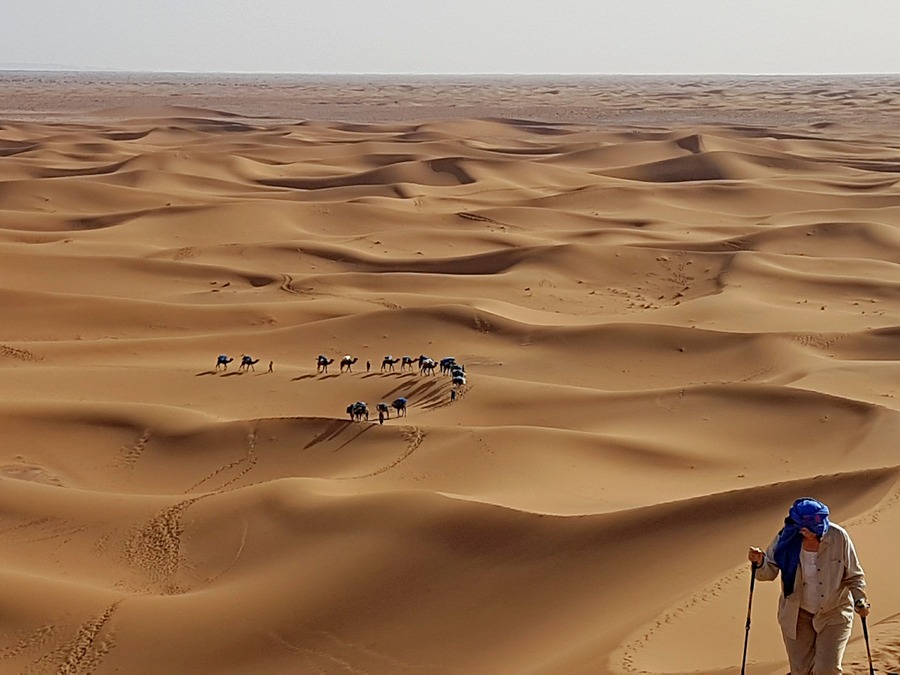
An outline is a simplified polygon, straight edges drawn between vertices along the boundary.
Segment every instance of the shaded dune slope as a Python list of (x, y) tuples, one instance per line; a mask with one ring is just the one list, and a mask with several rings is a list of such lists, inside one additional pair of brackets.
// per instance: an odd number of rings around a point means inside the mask
[[(501, 117), (402, 123), (274, 122), (203, 107), (104, 110), (86, 124), (5, 121), (0, 128), (0, 297), (5, 313), (0, 345), (0, 533), (0, 669), (15, 672), (125, 672), (137, 662), (153, 672), (404, 672), (441, 673), (734, 672), (740, 643), (745, 545), (766, 543), (795, 497), (814, 493), (851, 527), (878, 596), (878, 656), (888, 669), (900, 659), (900, 593), (891, 587), (894, 571), (878, 541), (896, 541), (900, 490), (896, 444), (900, 423), (900, 202), (893, 132), (841, 127), (794, 130), (731, 126), (612, 130)], [(757, 672), (784, 672), (778, 635), (766, 628), (756, 640)], [(466, 367), (464, 382), (420, 370), (418, 359), (451, 357)], [(400, 398), (408, 404), (378, 425), (375, 404)], [(347, 406), (367, 401), (370, 420), (352, 421)], [(709, 650), (679, 648), (698, 634), (708, 636)], [(862, 662), (858, 639), (847, 660)]]

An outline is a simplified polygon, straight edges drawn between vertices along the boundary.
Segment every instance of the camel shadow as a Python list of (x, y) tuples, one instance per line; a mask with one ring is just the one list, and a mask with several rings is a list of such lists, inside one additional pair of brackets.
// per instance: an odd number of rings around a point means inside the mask
[(324, 374), (326, 375), (322, 375), (319, 379), (323, 380), (336, 378), (340, 375), (336, 374)]
[[(326, 441), (333, 440), (346, 430), (348, 430), (358, 423), (347, 420), (333, 420), (325, 429), (306, 444), (303, 448), (305, 450)], [(363, 427), (362, 429), (331, 452), (338, 452), (376, 425), (370, 421), (362, 422)]]
[(195, 374), (196, 377), (211, 375), (216, 375), (217, 371), (212, 370), (208, 370), (206, 371), (202, 371)]
[[(359, 438), (362, 434), (367, 432), (377, 425), (371, 421), (363, 421), (364, 427), (360, 431), (335, 449), (333, 452), (337, 452), (341, 450), (349, 444)], [(349, 424), (357, 424), (355, 423), (348, 423)]]
[(444, 392), (436, 392), (429, 396), (421, 403), (421, 407), (426, 410), (433, 410), (447, 406), (459, 401), (464, 397), (470, 387), (468, 384), (457, 389), (457, 397), (455, 401), (450, 398), (448, 391), (452, 391), (452, 389)]
[(312, 447), (320, 443), (333, 439), (352, 423), (346, 420), (334, 420), (320, 433), (307, 443), (303, 448), (304, 450)]
[(314, 379), (316, 376), (312, 374), (304, 374), (306, 375), (301, 375), (292, 379), (292, 381), (296, 381), (310, 379)]
[(432, 381), (425, 382), (412, 386), (402, 383), (385, 393), (382, 398), (389, 398), (403, 391), (406, 398), (410, 399), (414, 397), (434, 391), (436, 389), (440, 389), (441, 381)]
[(221, 375), (223, 377), (241, 376), (245, 373), (238, 371), (234, 371), (232, 372), (227, 372)]

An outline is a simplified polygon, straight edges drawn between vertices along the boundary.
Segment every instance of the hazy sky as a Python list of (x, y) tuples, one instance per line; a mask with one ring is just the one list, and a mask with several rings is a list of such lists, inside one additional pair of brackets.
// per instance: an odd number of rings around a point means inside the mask
[(900, 0), (430, 0), (3, 0), (0, 24), (0, 64), (43, 64), (121, 70), (339, 73), (819, 73), (900, 72)]

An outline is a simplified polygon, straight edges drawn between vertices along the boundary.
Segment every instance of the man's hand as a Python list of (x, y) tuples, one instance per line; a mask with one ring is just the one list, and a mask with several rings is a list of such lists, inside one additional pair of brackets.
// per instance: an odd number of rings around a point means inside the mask
[(758, 566), (762, 565), (765, 558), (765, 555), (762, 549), (754, 547), (750, 547), (748, 554), (748, 560), (755, 565)]
[(857, 600), (854, 606), (854, 610), (863, 618), (868, 616), (870, 609), (870, 605), (867, 600), (860, 598), (862, 599)]

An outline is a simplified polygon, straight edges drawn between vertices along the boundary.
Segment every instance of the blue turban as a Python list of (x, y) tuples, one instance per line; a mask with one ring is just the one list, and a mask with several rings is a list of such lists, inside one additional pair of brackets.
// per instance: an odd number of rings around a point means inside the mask
[(817, 535), (820, 539), (826, 533), (829, 526), (829, 510), (826, 505), (812, 498), (802, 498), (795, 501), (790, 510), (784, 526), (780, 532), (773, 551), (775, 562), (781, 571), (784, 593), (786, 597), (793, 592), (803, 539), (800, 530), (805, 528)]

